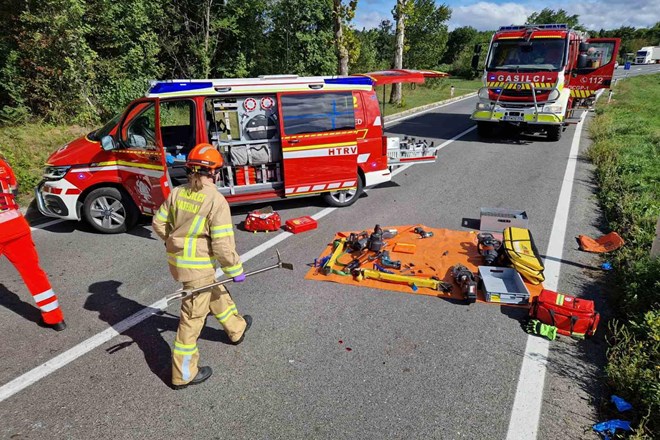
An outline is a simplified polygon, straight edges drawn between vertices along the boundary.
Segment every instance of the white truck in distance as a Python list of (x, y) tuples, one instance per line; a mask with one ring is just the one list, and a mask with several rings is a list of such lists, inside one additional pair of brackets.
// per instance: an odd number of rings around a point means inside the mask
[(652, 64), (660, 62), (660, 46), (647, 46), (649, 47), (644, 47), (637, 51), (635, 59), (635, 64)]

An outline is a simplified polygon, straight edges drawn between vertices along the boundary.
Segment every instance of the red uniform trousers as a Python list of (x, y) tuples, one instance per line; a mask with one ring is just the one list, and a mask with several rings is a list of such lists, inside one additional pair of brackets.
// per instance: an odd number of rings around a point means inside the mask
[(56, 324), (64, 320), (63, 314), (59, 306), (57, 297), (52, 289), (46, 274), (40, 267), (38, 256), (29, 228), (27, 233), (6, 241), (0, 241), (0, 256), (5, 255), (18, 271), (23, 279), (28, 289), (33, 296), (35, 302), (41, 312), (43, 319), (46, 324)]

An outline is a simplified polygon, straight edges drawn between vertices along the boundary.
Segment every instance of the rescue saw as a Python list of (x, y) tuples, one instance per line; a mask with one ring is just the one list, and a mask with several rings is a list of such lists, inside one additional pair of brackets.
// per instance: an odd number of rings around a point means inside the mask
[[(217, 286), (233, 282), (233, 278), (228, 278), (220, 281), (193, 289), (181, 289), (165, 297), (167, 305), (176, 300), (183, 299)], [(245, 273), (246, 277), (252, 276), (261, 273), (274, 269), (283, 268), (281, 269), (293, 270), (293, 264), (284, 262), (281, 259), (280, 252), (276, 250), (278, 260), (276, 264)]]

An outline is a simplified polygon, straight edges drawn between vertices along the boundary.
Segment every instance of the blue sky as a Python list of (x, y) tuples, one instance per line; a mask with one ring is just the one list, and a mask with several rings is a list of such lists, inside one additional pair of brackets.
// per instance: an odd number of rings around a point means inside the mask
[[(502, 25), (523, 24), (527, 16), (546, 7), (553, 9), (563, 9), (572, 14), (579, 14), (581, 23), (589, 29), (613, 29), (621, 26), (648, 27), (660, 20), (660, 0), (603, 0), (599, 1), (587, 0), (576, 1), (560, 0), (553, 2), (534, 0), (469, 0), (465, 1), (451, 0), (435, 0), (439, 4), (446, 3), (452, 10), (452, 16), (448, 23), (450, 29), (462, 26), (472, 26), (480, 30), (492, 30)], [(391, 11), (397, 0), (359, 0), (353, 23), (357, 29), (377, 27), (382, 19), (392, 19)]]

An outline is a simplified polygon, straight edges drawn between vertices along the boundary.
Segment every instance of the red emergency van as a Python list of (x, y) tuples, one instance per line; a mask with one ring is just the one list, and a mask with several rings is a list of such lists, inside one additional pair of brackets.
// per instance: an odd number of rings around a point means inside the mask
[(438, 75), (434, 72), (408, 71), (387, 71), (352, 77), (300, 77), (293, 75), (275, 75), (249, 79), (155, 81), (144, 98), (133, 101), (125, 111), (98, 129), (60, 148), (49, 157), (42, 181), (36, 190), (39, 211), (47, 216), (73, 220), (85, 220), (97, 230), (106, 233), (122, 232), (134, 225), (140, 214), (154, 214), (172, 187), (186, 183), (185, 157), (197, 143), (209, 142), (217, 147), (226, 160), (216, 187), (231, 204), (260, 202), (301, 196), (320, 195), (332, 206), (348, 206), (356, 201), (365, 187), (376, 185), (391, 180), (390, 166), (435, 161), (436, 149), (433, 145), (385, 137), (375, 86), (395, 82), (423, 82), (425, 77)]

